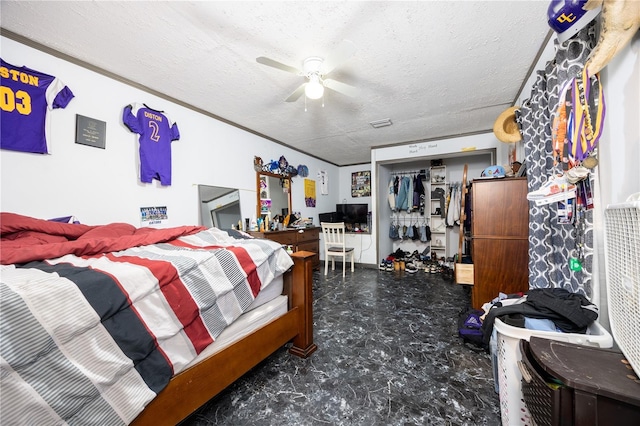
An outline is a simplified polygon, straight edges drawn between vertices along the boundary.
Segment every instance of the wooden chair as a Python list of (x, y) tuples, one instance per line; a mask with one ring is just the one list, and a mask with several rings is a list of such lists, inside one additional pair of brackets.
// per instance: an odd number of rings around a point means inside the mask
[(321, 222), (323, 234), (325, 261), (325, 266), (324, 275), (327, 275), (328, 271), (328, 263), (331, 258), (332, 270), (335, 270), (335, 257), (342, 257), (343, 267), (343, 277), (345, 277), (347, 257), (350, 257), (351, 265), (351, 272), (354, 272), (354, 248), (350, 247), (346, 247), (345, 238), (345, 226), (344, 222), (336, 223)]

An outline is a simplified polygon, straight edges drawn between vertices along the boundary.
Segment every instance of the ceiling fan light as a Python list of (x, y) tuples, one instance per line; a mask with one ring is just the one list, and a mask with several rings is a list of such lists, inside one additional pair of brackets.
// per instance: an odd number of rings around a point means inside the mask
[(318, 99), (322, 97), (324, 92), (324, 88), (322, 84), (321, 84), (317, 75), (312, 75), (309, 82), (305, 85), (305, 95), (310, 99)]

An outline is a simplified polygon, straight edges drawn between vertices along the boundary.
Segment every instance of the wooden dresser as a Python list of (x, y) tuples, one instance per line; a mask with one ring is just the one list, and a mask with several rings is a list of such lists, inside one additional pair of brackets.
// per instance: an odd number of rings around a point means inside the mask
[(292, 246), (294, 252), (301, 251), (308, 251), (316, 254), (312, 262), (314, 268), (318, 268), (320, 263), (320, 259), (319, 255), (320, 251), (319, 241), (320, 227), (309, 227), (311, 228), (295, 229), (287, 229), (280, 231), (266, 231), (262, 232), (258, 231), (248, 231), (249, 234), (257, 238), (262, 238), (272, 240), (284, 245), (288, 245)]
[(474, 180), (471, 187), (471, 245), (474, 275), (474, 283), (471, 293), (471, 303), (474, 308), (480, 309), (482, 305), (498, 296), (500, 292), (507, 294), (528, 291), (528, 224), (529, 220), (526, 178), (504, 178), (506, 179)]

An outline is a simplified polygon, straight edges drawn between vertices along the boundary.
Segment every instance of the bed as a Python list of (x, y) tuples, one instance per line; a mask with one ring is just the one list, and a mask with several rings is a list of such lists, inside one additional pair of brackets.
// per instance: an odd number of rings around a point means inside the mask
[(3, 212), (0, 217), (0, 310), (0, 424), (112, 424), (157, 425), (178, 423), (279, 348), (291, 341), (289, 353), (306, 358), (317, 349), (313, 341), (311, 280), (313, 253), (299, 252), (289, 256), (278, 243), (228, 233), (217, 229), (187, 226), (164, 229), (138, 228), (120, 223), (98, 226), (54, 222)]

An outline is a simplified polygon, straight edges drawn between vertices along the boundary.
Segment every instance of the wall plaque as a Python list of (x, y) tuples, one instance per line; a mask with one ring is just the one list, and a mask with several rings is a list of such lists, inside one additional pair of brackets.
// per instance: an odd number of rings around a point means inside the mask
[(76, 143), (95, 147), (105, 149), (106, 141), (106, 122), (76, 114)]

